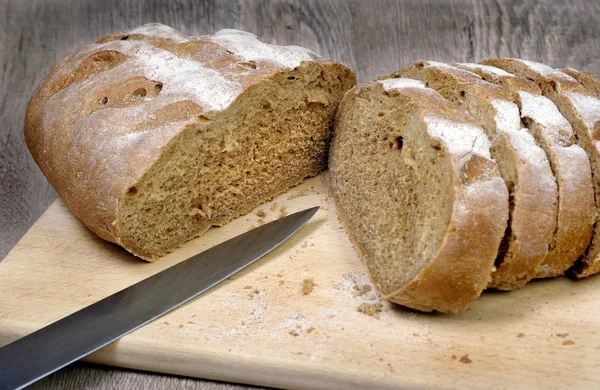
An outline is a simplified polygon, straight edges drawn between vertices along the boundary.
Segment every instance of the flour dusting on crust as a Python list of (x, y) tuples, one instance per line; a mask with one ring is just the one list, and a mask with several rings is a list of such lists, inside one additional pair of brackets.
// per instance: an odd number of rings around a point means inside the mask
[(205, 38), (211, 41), (222, 45), (226, 47), (236, 54), (242, 57), (247, 61), (268, 61), (277, 63), (278, 65), (293, 69), (300, 65), (302, 61), (310, 61), (312, 52), (299, 46), (277, 46), (266, 44), (261, 41), (253, 34), (237, 30), (225, 29), (216, 33), (212, 36)]
[(519, 91), (518, 94), (521, 105), (521, 117), (530, 119), (536, 122), (540, 125), (544, 127), (544, 132), (543, 136), (546, 137), (556, 144), (566, 145), (570, 144), (573, 136), (573, 130), (570, 124), (560, 112), (555, 104), (547, 98), (541, 95), (534, 95), (525, 91)]
[(180, 99), (188, 99), (209, 110), (225, 110), (231, 103), (243, 90), (240, 84), (226, 79), (216, 70), (207, 68), (198, 62), (178, 57), (171, 52), (145, 45), (137, 48), (135, 59), (128, 66), (142, 72), (147, 79), (163, 81), (164, 88), (160, 93), (165, 94), (174, 93), (180, 95)]
[(499, 68), (492, 66), (473, 63), (459, 63), (458, 65), (464, 66), (464, 67), (473, 69), (477, 69), (499, 77), (515, 77), (515, 76)]
[(126, 33), (130, 35), (138, 34), (156, 38), (168, 39), (177, 43), (184, 43), (190, 41), (189, 37), (170, 27), (162, 24), (156, 23), (152, 23), (133, 28)]
[(434, 116), (428, 116), (423, 119), (427, 123), (430, 134), (441, 140), (450, 152), (461, 157), (467, 156), (472, 153), (476, 153), (487, 158), (491, 158), (489, 150), (490, 145), (487, 137), (479, 127), (465, 123), (456, 122)]
[(518, 107), (515, 103), (502, 99), (491, 99), (491, 103), (495, 110), (495, 120), (498, 133), (499, 132), (508, 132), (517, 131), (521, 128), (520, 121), (520, 116)]
[(424, 83), (418, 80), (405, 78), (394, 78), (390, 79), (386, 79), (377, 81), (384, 86), (384, 90), (388, 91), (394, 89), (409, 88), (417, 88), (424, 89), (426, 88)]
[(600, 122), (600, 99), (582, 93), (574, 92), (564, 92), (564, 94), (569, 100), (575, 108), (587, 127), (590, 129), (594, 129)]
[(562, 78), (562, 79), (577, 83), (577, 80), (563, 72), (559, 70), (554, 69), (544, 64), (527, 60), (515, 59), (515, 60), (520, 62), (528, 66), (532, 70), (538, 73), (543, 76), (547, 77)]
[(474, 73), (467, 70), (461, 69), (451, 65), (444, 63), (433, 61), (427, 61), (427, 65), (436, 68), (445, 70), (450, 71), (454, 73), (460, 74), (463, 76), (471, 77), (473, 78), (480, 79), (482, 78), (478, 75)]

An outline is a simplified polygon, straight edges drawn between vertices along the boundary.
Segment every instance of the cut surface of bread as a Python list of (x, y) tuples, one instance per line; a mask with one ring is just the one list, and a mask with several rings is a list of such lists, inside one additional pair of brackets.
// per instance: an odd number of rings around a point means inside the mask
[(511, 100), (510, 95), (498, 86), (485, 81), (475, 74), (449, 65), (431, 61), (422, 61), (406, 67), (386, 77), (405, 77), (420, 80), (438, 92), (447, 99), (470, 112), (477, 122), (486, 132), (491, 142), (491, 156), (497, 162), (510, 194), (510, 211), (509, 224), (496, 261), (496, 270), (493, 274), (489, 287), (502, 290), (509, 290), (522, 287), (537, 274), (537, 268), (544, 260), (548, 252), (556, 225), (557, 205), (557, 185), (545, 152), (537, 146), (535, 140), (527, 130), (521, 127), (519, 109)]
[(552, 277), (562, 275), (583, 253), (590, 242), (596, 215), (596, 210), (589, 157), (578, 144), (572, 128), (551, 100), (541, 95), (541, 90), (535, 82), (512, 74), (498, 68), (486, 65), (467, 63), (454, 66), (474, 72), (485, 80), (499, 85), (512, 95), (512, 99), (518, 104), (522, 120), (547, 155), (558, 184), (558, 211), (556, 228), (549, 252), (542, 264), (538, 268), (536, 277)]
[[(508, 72), (531, 80), (537, 83), (541, 89), (543, 94), (555, 103), (561, 113), (569, 122), (573, 128), (578, 139), (579, 144), (589, 156), (592, 168), (596, 207), (600, 206), (600, 100), (595, 95), (585, 88), (574, 78), (560, 71), (539, 63), (520, 59), (502, 58), (483, 60), (483, 64), (495, 66)], [(600, 272), (600, 225), (597, 213), (591, 242), (584, 254), (568, 272), (572, 277), (584, 277)]]
[(506, 227), (508, 215), (508, 192), (495, 162), (490, 158), (488, 138), (468, 114), (416, 80), (390, 79), (357, 86), (348, 92), (340, 105), (330, 152), (329, 165), (332, 191), (338, 212), (354, 244), (365, 259), (371, 278), (384, 298), (408, 307), (424, 311), (456, 312), (478, 297), (489, 281), (498, 249)]
[(104, 239), (114, 242), (141, 258), (152, 260), (167, 253), (213, 226), (219, 226), (325, 169), (334, 116), (343, 94), (355, 84), (355, 76), (347, 67), (321, 58), (301, 47), (267, 45), (251, 34), (234, 30), (223, 30), (211, 36), (189, 37), (163, 25), (151, 24), (105, 37), (94, 44), (83, 47), (56, 64), (31, 99), (26, 116), (25, 131), (27, 143), (36, 162), (70, 208), (86, 225)]

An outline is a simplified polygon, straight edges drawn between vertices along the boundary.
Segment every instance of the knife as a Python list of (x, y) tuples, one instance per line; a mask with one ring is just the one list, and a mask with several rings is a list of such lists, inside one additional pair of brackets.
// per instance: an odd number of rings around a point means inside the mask
[(156, 274), (55, 322), (0, 349), (0, 389), (20, 389), (99, 349), (183, 304), (251, 264), (281, 244), (301, 228), (320, 208), (314, 207), (290, 215), (249, 231), (224, 242)]

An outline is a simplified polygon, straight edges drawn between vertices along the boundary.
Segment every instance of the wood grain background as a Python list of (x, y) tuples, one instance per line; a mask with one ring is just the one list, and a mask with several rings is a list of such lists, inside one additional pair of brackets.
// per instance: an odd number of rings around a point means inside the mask
[[(151, 22), (162, 22), (191, 35), (210, 34), (222, 28), (237, 28), (255, 33), (267, 42), (305, 46), (323, 56), (345, 63), (356, 71), (359, 81), (366, 81), (421, 59), (451, 62), (475, 61), (494, 56), (512, 56), (543, 62), (555, 67), (569, 66), (600, 74), (600, 0), (523, 0), (519, 1), (451, 0), (306, 0), (145, 1), (139, 0), (77, 1), (41, 0), (0, 0), (0, 259), (4, 258), (13, 246), (55, 198), (56, 194), (40, 172), (27, 151), (22, 132), (24, 114), (28, 100), (36, 86), (55, 62), (79, 46), (93, 41), (111, 32)], [(86, 365), (74, 365), (40, 382), (31, 388), (97, 389), (122, 388), (199, 388), (204, 389), (235, 388), (231, 385)]]

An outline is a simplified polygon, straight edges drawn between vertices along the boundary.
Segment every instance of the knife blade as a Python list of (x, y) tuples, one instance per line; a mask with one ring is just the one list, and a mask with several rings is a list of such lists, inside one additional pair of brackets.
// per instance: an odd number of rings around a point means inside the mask
[(63, 318), (0, 349), (0, 389), (20, 389), (99, 349), (181, 305), (209, 289), (257, 260), (281, 244), (301, 228), (320, 208), (314, 207), (290, 215), (259, 227), (226, 241)]

